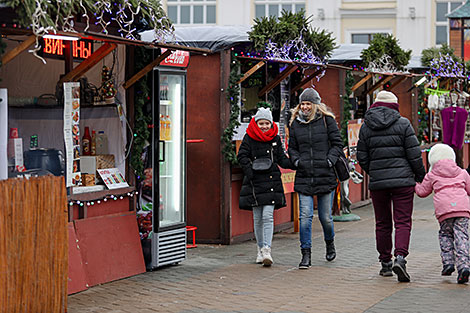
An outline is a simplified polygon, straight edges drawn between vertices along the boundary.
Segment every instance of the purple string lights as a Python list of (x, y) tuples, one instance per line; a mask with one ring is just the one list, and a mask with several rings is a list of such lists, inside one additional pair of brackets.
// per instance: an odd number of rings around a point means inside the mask
[(461, 77), (461, 78), (465, 77), (464, 69), (463, 65), (459, 62), (454, 61), (452, 57), (449, 54), (443, 55), (439, 52), (439, 58), (434, 58), (431, 60), (430, 69), (427, 73), (433, 77)]

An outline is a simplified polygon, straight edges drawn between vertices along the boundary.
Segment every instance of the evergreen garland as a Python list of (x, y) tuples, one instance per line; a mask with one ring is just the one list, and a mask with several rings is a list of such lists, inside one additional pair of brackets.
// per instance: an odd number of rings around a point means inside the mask
[(351, 112), (352, 107), (350, 101), (349, 96), (352, 92), (352, 88), (354, 84), (354, 79), (351, 71), (347, 71), (345, 78), (345, 89), (344, 93), (342, 97), (343, 103), (343, 115), (341, 123), (341, 134), (344, 146), (348, 146), (348, 123), (351, 119)]
[(418, 106), (419, 104), (418, 111), (418, 132), (417, 137), (420, 144), (429, 143), (429, 110), (427, 107), (427, 99), (424, 92), (424, 88), (422, 85), (418, 87)]
[[(136, 83), (134, 103), (135, 109), (135, 119), (132, 150), (130, 164), (133, 169), (138, 181), (140, 181), (144, 179), (143, 175), (144, 167), (142, 156), (143, 149), (148, 142), (151, 133), (148, 126), (151, 122), (152, 117), (148, 114), (144, 114), (144, 108), (149, 98), (149, 89), (147, 81), (149, 76), (147, 74)], [(135, 71), (138, 72), (143, 68), (151, 61), (150, 54), (145, 47), (135, 47)]]
[(238, 164), (237, 155), (236, 157), (235, 147), (232, 141), (233, 136), (235, 128), (240, 125), (239, 118), (240, 112), (239, 103), (238, 105), (239, 100), (240, 86), (238, 82), (242, 76), (240, 73), (240, 63), (232, 51), (231, 60), (231, 66), (228, 89), (227, 90), (227, 98), (230, 104), (230, 116), (229, 125), (225, 129), (221, 138), (222, 144), (223, 144), (222, 151), (223, 156), (224, 154), (224, 159), (232, 164)]

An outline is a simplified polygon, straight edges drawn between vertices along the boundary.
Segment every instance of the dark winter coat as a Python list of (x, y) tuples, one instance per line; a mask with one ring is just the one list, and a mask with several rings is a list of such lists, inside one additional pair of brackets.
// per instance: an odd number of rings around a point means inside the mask
[(398, 111), (385, 107), (376, 107), (370, 109), (366, 112), (364, 122), (360, 130), (357, 151), (357, 158), (361, 167), (370, 175), (369, 190), (377, 190), (410, 186), (414, 186), (416, 181), (421, 182), (425, 175), (420, 146), (411, 124), (408, 119), (401, 117)]
[(292, 123), (289, 132), (289, 143), (288, 152), (292, 162), (297, 166), (294, 187), (295, 191), (310, 196), (329, 193), (335, 189), (337, 185), (336, 176), (334, 170), (330, 165), (335, 164), (343, 150), (343, 145), (340, 133), (334, 118), (330, 116), (324, 116), (320, 114), (308, 123), (301, 122), (297, 117)]
[[(284, 151), (280, 138), (277, 134), (272, 141), (266, 142), (262, 142), (254, 140), (246, 134), (244, 137), (237, 156), (239, 163), (245, 173), (240, 194), (239, 205), (240, 209), (252, 210), (254, 206), (274, 205), (276, 210), (285, 206), (286, 203), (279, 165), (283, 168), (294, 168)], [(258, 158), (269, 158), (274, 161), (270, 169), (262, 172), (252, 170), (252, 161)]]

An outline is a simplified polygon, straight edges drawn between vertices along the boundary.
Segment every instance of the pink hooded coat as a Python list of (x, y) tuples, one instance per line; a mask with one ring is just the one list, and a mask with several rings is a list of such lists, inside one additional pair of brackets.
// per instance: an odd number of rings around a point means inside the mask
[(436, 217), (440, 223), (448, 218), (459, 217), (470, 217), (470, 203), (469, 199), (470, 191), (470, 177), (466, 170), (460, 168), (453, 160), (443, 159), (434, 164), (431, 171), (427, 173), (422, 183), (416, 184), (415, 189), (416, 194), (421, 197), (426, 197), (434, 191), (434, 204)]

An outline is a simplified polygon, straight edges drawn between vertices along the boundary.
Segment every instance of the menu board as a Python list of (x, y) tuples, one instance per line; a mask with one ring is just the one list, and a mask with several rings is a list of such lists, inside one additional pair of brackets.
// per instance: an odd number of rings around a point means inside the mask
[(108, 169), (99, 169), (97, 170), (102, 179), (106, 185), (109, 189), (113, 189), (127, 187), (129, 186), (127, 182), (125, 180), (119, 169), (115, 168), (110, 168)]
[(64, 83), (64, 135), (66, 155), (66, 187), (81, 185), (80, 160), (80, 131), (79, 127), (80, 115), (80, 83), (76, 82)]

